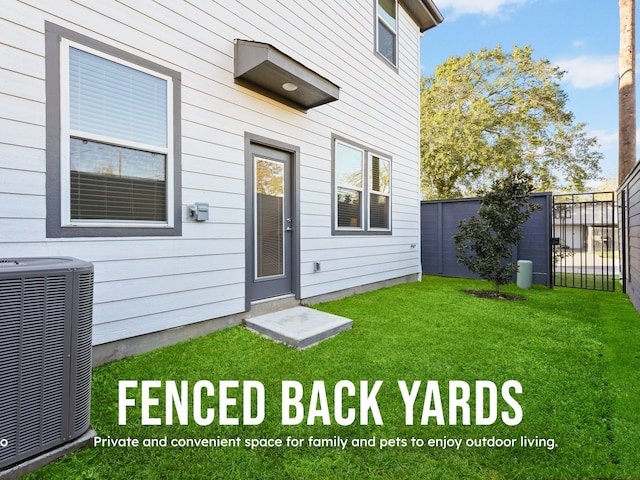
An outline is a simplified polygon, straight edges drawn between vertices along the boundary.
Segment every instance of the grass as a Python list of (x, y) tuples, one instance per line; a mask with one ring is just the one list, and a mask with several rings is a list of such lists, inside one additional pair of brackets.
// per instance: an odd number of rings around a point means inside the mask
[(586, 289), (607, 291), (622, 290), (622, 287), (620, 283), (619, 275), (612, 273), (608, 275), (599, 275), (591, 273), (566, 273), (562, 271), (555, 271), (555, 285), (573, 288), (582, 288)]
[(619, 251), (617, 250), (614, 251), (610, 250), (602, 251), (604, 250), (600, 250), (596, 251), (596, 253), (599, 257), (606, 258), (613, 258), (618, 259), (619, 257)]
[[(149, 439), (224, 438), (306, 439), (302, 447), (189, 447), (88, 447), (32, 474), (31, 479), (151, 478), (290, 479), (407, 479), (422, 478), (461, 479), (640, 478), (640, 416), (638, 388), (640, 381), (640, 318), (624, 294), (560, 288), (549, 290), (538, 286), (524, 291), (508, 285), (504, 291), (525, 295), (528, 301), (514, 302), (475, 298), (460, 291), (490, 287), (483, 281), (427, 277), (422, 282), (389, 288), (317, 306), (322, 310), (354, 319), (354, 328), (305, 351), (296, 351), (237, 327), (94, 369), (92, 424), (100, 437)], [(139, 409), (129, 408), (127, 425), (118, 425), (118, 380), (188, 380), (192, 384), (199, 380), (259, 380), (266, 390), (266, 419), (259, 425), (199, 425), (141, 426)], [(331, 417), (331, 425), (282, 425), (280, 390), (282, 380), (297, 380), (305, 386), (304, 408), (308, 408), (313, 380), (324, 380), (333, 412), (333, 386), (338, 380), (384, 382), (376, 398), (385, 424), (360, 425), (359, 418), (351, 425), (341, 426)], [(522, 422), (510, 427), (499, 418), (492, 426), (475, 425), (475, 381), (490, 380), (498, 386), (513, 378), (522, 384), (523, 393), (515, 396), (523, 411)], [(458, 379), (471, 385), (471, 425), (454, 425), (420, 424), (426, 380), (439, 381), (446, 423), (450, 423), (447, 382)], [(523, 436), (533, 439), (553, 439), (557, 447), (479, 447), (443, 448), (411, 446), (411, 438), (423, 439), (518, 439)], [(404, 405), (396, 382), (423, 380), (415, 407), (416, 425), (407, 425)], [(340, 448), (307, 446), (309, 436), (326, 439), (364, 440), (364, 446)], [(397, 439), (399, 446), (380, 449), (380, 439)], [(163, 397), (159, 407), (151, 407), (152, 416), (164, 416)], [(358, 399), (346, 398), (344, 407), (358, 408)], [(230, 407), (231, 415), (241, 417), (241, 407)], [(501, 398), (497, 409), (511, 411)]]

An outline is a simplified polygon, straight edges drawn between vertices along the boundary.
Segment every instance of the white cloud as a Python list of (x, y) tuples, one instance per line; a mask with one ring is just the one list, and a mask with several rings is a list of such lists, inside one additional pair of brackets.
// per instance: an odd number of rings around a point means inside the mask
[(581, 40), (575, 40), (573, 41), (572, 42), (572, 46), (578, 48), (578, 47), (582, 47), (586, 45), (585, 41)]
[(617, 55), (603, 55), (601, 56), (583, 56), (567, 59), (558, 60), (555, 62), (562, 70), (566, 71), (564, 80), (577, 89), (585, 89), (604, 86), (617, 83), (618, 58)]
[(512, 10), (514, 6), (520, 6), (526, 4), (529, 0), (437, 0), (438, 9), (445, 11), (448, 19), (454, 19), (462, 15), (469, 14), (479, 14), (491, 16), (502, 16), (507, 14)]
[[(596, 137), (599, 145), (599, 151), (604, 155), (600, 164), (602, 171), (602, 178), (615, 178), (617, 182), (618, 154), (618, 130), (592, 129), (587, 128), (586, 134), (590, 137)], [(602, 190), (602, 181), (594, 181), (590, 183), (590, 188)]]
[(597, 137), (599, 145), (601, 150), (617, 150), (618, 146), (618, 131), (610, 131), (604, 130), (594, 129), (587, 132), (588, 135)]

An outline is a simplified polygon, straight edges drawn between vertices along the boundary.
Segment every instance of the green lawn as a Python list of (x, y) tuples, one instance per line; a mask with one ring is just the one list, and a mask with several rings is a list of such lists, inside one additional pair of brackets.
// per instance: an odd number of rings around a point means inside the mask
[(598, 275), (590, 273), (565, 273), (561, 271), (556, 271), (555, 276), (555, 286), (564, 286), (572, 288), (582, 288), (594, 290), (602, 290), (607, 291), (622, 290), (622, 287), (620, 283), (619, 275), (611, 273), (610, 275)]
[(613, 251), (609, 250), (603, 251), (604, 250), (599, 250), (595, 253), (599, 256), (603, 258), (613, 258), (618, 259), (619, 257), (619, 251), (617, 250)]
[[(509, 285), (504, 291), (525, 295), (529, 300), (514, 302), (474, 298), (460, 290), (491, 287), (482, 281), (427, 277), (420, 283), (393, 287), (318, 306), (322, 310), (354, 319), (354, 328), (305, 351), (296, 351), (237, 327), (94, 369), (92, 424), (101, 437), (148, 439), (197, 439), (210, 438), (305, 439), (302, 447), (122, 447), (89, 447), (39, 471), (29, 478), (58, 479), (127, 478), (314, 479), (459, 479), (640, 478), (640, 318), (624, 294), (560, 288), (521, 290)], [(139, 409), (128, 408), (128, 425), (118, 426), (118, 380), (161, 380), (210, 380), (216, 387), (219, 380), (257, 380), (265, 386), (265, 420), (259, 425), (197, 425), (192, 419), (189, 425), (141, 426)], [(346, 397), (343, 413), (352, 406), (358, 414), (353, 425), (323, 424), (319, 417), (314, 425), (282, 425), (280, 382), (293, 379), (305, 386), (303, 403), (308, 413), (313, 380), (324, 381), (333, 413), (333, 385), (342, 379), (354, 382), (383, 380), (376, 398), (384, 424), (359, 425), (358, 399)], [(509, 380), (518, 380), (524, 392), (512, 395), (522, 409), (522, 421), (516, 426), (505, 425), (500, 416), (493, 425), (475, 425), (475, 381), (488, 380), (498, 385), (498, 411), (512, 412), (500, 395), (500, 385)], [(471, 425), (450, 424), (448, 382), (461, 380), (471, 386)], [(437, 425), (433, 416), (427, 425), (421, 425), (426, 381), (439, 381), (446, 425)], [(404, 405), (397, 381), (423, 381), (414, 407), (415, 425), (407, 425)], [(363, 440), (364, 445), (343, 448), (308, 446), (309, 436), (322, 439)], [(411, 446), (411, 440), (444, 439), (462, 440), (461, 449)], [(465, 442), (486, 439), (519, 439), (514, 447), (466, 447)], [(160, 406), (150, 408), (151, 417), (164, 417), (164, 390), (159, 388)], [(238, 398), (238, 407), (229, 407), (230, 416), (242, 417), (242, 400)], [(537, 439), (538, 446), (521, 447), (519, 438)], [(396, 439), (399, 445), (381, 449), (380, 440)], [(556, 448), (547, 448), (540, 443), (553, 439)], [(215, 396), (211, 405), (219, 414)]]

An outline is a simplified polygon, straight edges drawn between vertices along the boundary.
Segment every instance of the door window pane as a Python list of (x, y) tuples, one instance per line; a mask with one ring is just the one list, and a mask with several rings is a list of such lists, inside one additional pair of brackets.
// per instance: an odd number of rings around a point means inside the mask
[(256, 278), (261, 278), (280, 275), (284, 274), (284, 185), (285, 175), (283, 163), (256, 157), (255, 162), (255, 208), (256, 220), (255, 237), (256, 250), (255, 254), (256, 262)]

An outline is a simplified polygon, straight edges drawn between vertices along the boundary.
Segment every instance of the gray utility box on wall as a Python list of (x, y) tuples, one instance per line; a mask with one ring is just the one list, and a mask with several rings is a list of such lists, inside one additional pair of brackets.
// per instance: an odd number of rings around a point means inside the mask
[(92, 319), (93, 313), (93, 264), (72, 258), (57, 257), (53, 258), (28, 258), (0, 259), (0, 383), (2, 390), (2, 400), (0, 404), (0, 469), (61, 445), (80, 436), (89, 429), (91, 382)]

